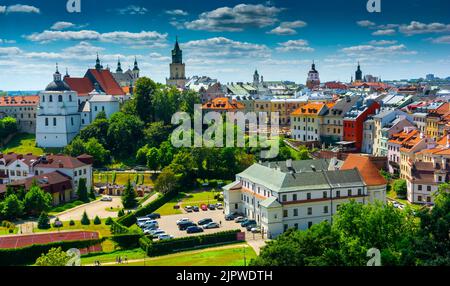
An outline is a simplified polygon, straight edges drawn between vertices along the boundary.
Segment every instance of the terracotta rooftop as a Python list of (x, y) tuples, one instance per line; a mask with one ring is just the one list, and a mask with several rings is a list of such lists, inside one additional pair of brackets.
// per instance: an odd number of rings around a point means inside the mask
[(311, 102), (301, 107), (294, 111), (291, 115), (295, 116), (308, 115), (318, 115), (322, 109), (326, 106), (328, 108), (330, 108), (334, 106), (334, 103), (328, 103), (328, 104), (321, 102)]
[(221, 98), (216, 98), (206, 103), (202, 106), (202, 109), (224, 110), (235, 110), (244, 109), (245, 107), (242, 103), (238, 102), (235, 100), (230, 100), (229, 98), (223, 97), (219, 97)]
[(58, 171), (53, 172), (35, 176), (22, 180), (16, 181), (11, 183), (11, 186), (24, 186), (26, 190), (30, 189), (35, 180), (40, 187), (48, 192), (53, 193), (59, 192), (65, 190), (72, 189), (71, 178), (65, 175)]
[(370, 186), (376, 186), (388, 184), (384, 177), (380, 175), (380, 169), (378, 169), (368, 156), (365, 156), (357, 154), (349, 154), (343, 165), (340, 170), (358, 169), (365, 183)]
[(79, 97), (80, 96), (88, 96), (88, 94), (94, 90), (94, 86), (91, 81), (87, 78), (79, 78), (65, 77), (64, 80), (69, 86), (72, 90), (77, 92)]
[(109, 95), (125, 95), (125, 93), (115, 79), (110, 71), (105, 69), (100, 70), (94, 69), (89, 69), (86, 74), (87, 75), (84, 76), (89, 78), (89, 75), (92, 75), (98, 83), (104, 92)]
[(84, 163), (78, 159), (73, 157), (62, 155), (49, 155), (45, 157), (45, 161), (41, 160), (36, 166), (36, 167), (43, 168), (66, 168), (70, 169), (79, 168), (87, 165), (88, 164)]
[(37, 106), (39, 102), (39, 96), (35, 95), (31, 96), (0, 96), (0, 106)]

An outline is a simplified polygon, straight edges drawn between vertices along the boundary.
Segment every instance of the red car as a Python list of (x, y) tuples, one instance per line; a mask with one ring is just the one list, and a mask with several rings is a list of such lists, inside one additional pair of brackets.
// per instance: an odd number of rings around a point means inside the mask
[(208, 209), (207, 205), (206, 204), (202, 204), (201, 207), (201, 208), (203, 211), (207, 211)]

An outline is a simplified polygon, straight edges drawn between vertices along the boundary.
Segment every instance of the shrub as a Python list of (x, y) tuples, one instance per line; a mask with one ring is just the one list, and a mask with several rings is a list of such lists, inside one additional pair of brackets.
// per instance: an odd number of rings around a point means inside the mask
[(50, 223), (48, 215), (46, 212), (42, 212), (38, 219), (38, 228), (41, 229), (49, 229), (50, 227)]
[(94, 219), (94, 225), (100, 225), (101, 224), (101, 220), (97, 215)]
[(133, 249), (137, 247), (139, 247), (139, 241), (142, 235), (143, 234), (135, 233), (129, 233), (125, 234), (121, 234), (112, 236), (111, 239), (113, 241), (119, 246), (124, 249)]
[(81, 221), (80, 221), (82, 225), (90, 225), (90, 221), (86, 212), (85, 210), (82, 216)]
[(56, 217), (54, 224), (53, 222), (53, 227), (55, 228), (59, 228), (63, 226), (63, 224), (58, 217), (57, 219)]
[(75, 224), (76, 223), (72, 220), (70, 220), (69, 224), (70, 226), (74, 226)]
[(113, 221), (114, 220), (110, 217), (108, 217), (105, 221), (105, 223), (103, 224), (107, 225), (111, 225)]

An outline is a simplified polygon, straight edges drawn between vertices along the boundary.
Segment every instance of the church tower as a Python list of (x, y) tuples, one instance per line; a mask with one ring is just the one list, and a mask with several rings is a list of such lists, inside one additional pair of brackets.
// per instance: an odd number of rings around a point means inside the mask
[(259, 86), (260, 81), (260, 77), (258, 72), (256, 69), (253, 76), (253, 86)]
[(177, 36), (175, 45), (173, 50), (172, 51), (172, 62), (170, 65), (170, 78), (166, 80), (167, 85), (174, 85), (181, 88), (184, 88), (186, 83), (185, 70), (185, 65), (183, 62), (182, 55), (182, 51), (180, 48), (178, 41), (178, 37)]
[(316, 69), (315, 62), (313, 61), (311, 68), (311, 70), (309, 71), (307, 80), (306, 85), (308, 88), (312, 90), (320, 86), (320, 80), (319, 73)]
[(98, 53), (97, 54), (95, 69), (98, 70), (104, 69), (103, 68), (103, 66), (101, 64)]
[(132, 75), (134, 80), (137, 80), (139, 77), (140, 70), (138, 66), (137, 58), (135, 56), (134, 66), (132, 71)]
[(123, 73), (123, 71), (121, 67), (120, 57), (119, 59), (118, 57), (117, 70), (116, 68), (116, 73)]
[(362, 82), (363, 78), (362, 76), (362, 72), (360, 67), (360, 63), (358, 61), (357, 71), (355, 73), (355, 81), (358, 82)]
[(39, 147), (57, 147), (59, 148), (64, 147), (70, 143), (78, 133), (80, 129), (80, 124), (81, 118), (78, 109), (77, 93), (74, 91), (63, 81), (57, 65), (56, 70), (53, 76), (53, 81), (48, 84), (45, 90), (39, 93), (40, 99), (36, 119), (36, 142)]

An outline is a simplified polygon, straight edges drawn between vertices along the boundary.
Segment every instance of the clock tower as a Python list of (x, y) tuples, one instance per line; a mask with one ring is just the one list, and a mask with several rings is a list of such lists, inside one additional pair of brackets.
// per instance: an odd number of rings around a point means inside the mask
[(170, 78), (166, 80), (167, 85), (174, 85), (180, 88), (184, 88), (186, 83), (185, 70), (185, 64), (183, 63), (182, 56), (182, 51), (180, 48), (178, 41), (178, 37), (177, 37), (174, 49), (172, 51), (172, 62), (170, 65)]

